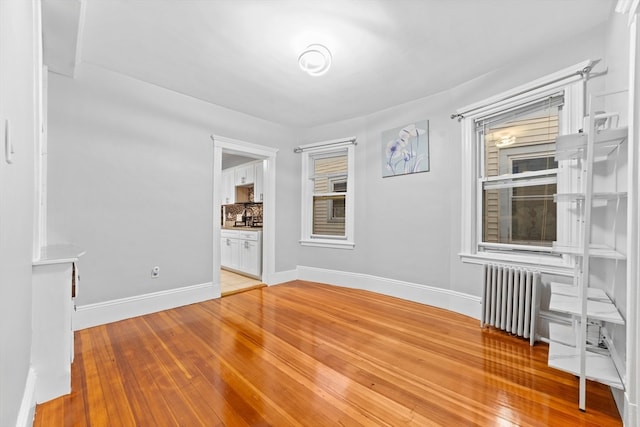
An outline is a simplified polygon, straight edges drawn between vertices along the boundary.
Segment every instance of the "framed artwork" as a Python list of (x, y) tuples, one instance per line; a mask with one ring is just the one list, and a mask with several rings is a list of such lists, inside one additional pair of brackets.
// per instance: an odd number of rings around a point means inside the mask
[(382, 139), (381, 143), (382, 153), (381, 160), (382, 178), (386, 177), (410, 174), (429, 171), (429, 123), (427, 119), (422, 121), (413, 123), (407, 125), (382, 132)]

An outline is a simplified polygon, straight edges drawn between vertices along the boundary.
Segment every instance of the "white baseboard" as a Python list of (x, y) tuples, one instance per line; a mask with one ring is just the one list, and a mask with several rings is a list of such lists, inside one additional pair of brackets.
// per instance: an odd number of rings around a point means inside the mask
[(323, 283), (333, 284), (346, 287), (371, 291), (445, 309), (475, 318), (480, 320), (481, 302), (482, 298), (446, 289), (420, 284), (379, 277), (366, 274), (347, 272), (302, 266), (298, 266), (298, 279)]
[(281, 272), (276, 272), (270, 275), (266, 278), (264, 278), (265, 283), (270, 286), (296, 280), (298, 279), (298, 271), (294, 269), (294, 270), (283, 271)]
[(141, 295), (98, 303), (78, 306), (73, 314), (73, 329), (78, 330), (152, 313), (212, 299), (220, 295), (219, 283), (217, 287), (210, 282), (201, 284)]
[(29, 370), (26, 382), (23, 396), (16, 423), (16, 427), (29, 427), (33, 425), (34, 420), (36, 403), (35, 394), (37, 379), (36, 371), (31, 367)]
[[(640, 426), (640, 414), (637, 403), (631, 402), (629, 396), (628, 392), (624, 392), (624, 401), (623, 405), (624, 407), (621, 413), (622, 418), (624, 426)], [(618, 409), (621, 410), (620, 406)]]
[[(298, 279), (366, 290), (438, 307), (479, 319), (480, 315), (480, 298), (451, 290), (364, 274), (302, 266), (298, 266), (296, 270), (276, 272), (264, 280), (270, 286)], [(78, 306), (73, 316), (73, 330), (79, 330), (168, 309), (212, 299), (220, 296), (219, 284), (206, 283), (202, 284), (93, 304)]]

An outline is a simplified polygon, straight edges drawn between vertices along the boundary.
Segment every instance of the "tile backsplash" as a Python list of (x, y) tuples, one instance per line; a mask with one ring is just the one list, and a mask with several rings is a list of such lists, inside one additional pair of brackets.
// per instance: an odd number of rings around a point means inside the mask
[(239, 204), (225, 205), (221, 207), (222, 211), (223, 225), (228, 226), (232, 226), (235, 224), (236, 216), (238, 215), (242, 215), (246, 209), (251, 212), (254, 218), (262, 218), (263, 214), (263, 205), (260, 203), (254, 204), (248, 203), (250, 204)]

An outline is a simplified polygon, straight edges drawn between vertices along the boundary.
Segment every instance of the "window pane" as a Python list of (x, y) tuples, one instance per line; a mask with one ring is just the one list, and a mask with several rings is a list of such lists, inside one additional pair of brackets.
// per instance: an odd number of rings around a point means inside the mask
[[(545, 169), (558, 168), (552, 154), (555, 149), (555, 141), (558, 135), (558, 115), (560, 106), (552, 106), (501, 122), (485, 126), (485, 177)], [(535, 156), (535, 160), (529, 159)]]
[(346, 192), (347, 188), (347, 184), (346, 180), (341, 180), (339, 181), (334, 181), (332, 184), (332, 191), (335, 192)]
[(547, 184), (521, 187), (487, 190), (483, 190), (483, 241), (490, 243), (517, 244), (540, 246), (551, 246), (556, 239), (556, 205), (552, 197), (556, 191), (556, 184)]
[(314, 191), (316, 193), (326, 193), (340, 190), (333, 190), (332, 184), (338, 177), (342, 181), (344, 181), (344, 192), (346, 190), (347, 160), (347, 152), (340, 152), (335, 155), (329, 157), (325, 156), (313, 158), (313, 168), (312, 173), (315, 180)]
[[(345, 195), (340, 195), (336, 196), (313, 196), (313, 215), (312, 234), (319, 235), (345, 236), (345, 224), (344, 220), (345, 202)], [(337, 220), (336, 213), (341, 217), (341, 221)]]
[(345, 218), (345, 199), (334, 199), (329, 201), (328, 210), (328, 221), (333, 222), (344, 222)]
[(552, 155), (547, 157), (541, 157), (518, 159), (514, 159), (512, 162), (512, 169), (511, 173), (515, 174), (525, 172), (535, 171), (551, 169), (558, 169), (558, 163)]

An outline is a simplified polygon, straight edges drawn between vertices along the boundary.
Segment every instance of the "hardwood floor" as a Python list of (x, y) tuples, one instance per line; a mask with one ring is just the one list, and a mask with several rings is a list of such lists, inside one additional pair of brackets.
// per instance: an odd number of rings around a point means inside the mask
[(257, 289), (218, 299), (76, 332), (76, 358), (72, 368), (72, 394), (37, 406), (35, 426), (325, 426), (348, 425), (480, 426), (513, 425), (540, 426), (613, 426), (622, 425), (608, 387), (589, 382), (586, 413), (577, 410), (578, 388), (576, 377), (546, 367), (547, 345), (539, 343), (530, 348), (528, 342), (491, 330), (481, 330), (476, 320), (447, 311), (368, 292), (298, 281)]

